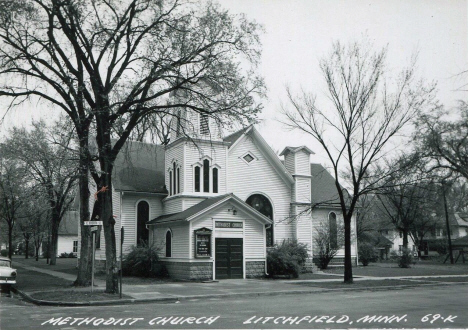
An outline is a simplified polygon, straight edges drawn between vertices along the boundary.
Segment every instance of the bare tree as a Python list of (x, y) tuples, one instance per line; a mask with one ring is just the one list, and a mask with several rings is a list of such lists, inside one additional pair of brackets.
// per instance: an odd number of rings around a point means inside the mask
[[(389, 142), (414, 118), (415, 114), (431, 101), (433, 88), (415, 80), (414, 64), (402, 71), (397, 80), (392, 85), (386, 78), (385, 63), (387, 48), (374, 53), (369, 44), (356, 42), (345, 46), (339, 42), (335, 42), (329, 55), (320, 61), (320, 68), (327, 86), (328, 98), (331, 102), (331, 106), (320, 105), (315, 96), (306, 92), (296, 97), (288, 88), (289, 106), (283, 106), (286, 125), (292, 129), (298, 129), (308, 134), (321, 145), (331, 163), (343, 215), (345, 234), (345, 262), (344, 281), (352, 284), (351, 233), (351, 221), (360, 197), (370, 192), (385, 180), (386, 175), (373, 176), (371, 168), (385, 156)], [(340, 178), (340, 170), (348, 174), (346, 179)], [(350, 187), (349, 199), (343, 187)], [(393, 93), (389, 87), (393, 85)]]
[(434, 109), (430, 112), (420, 114), (418, 118), (414, 139), (421, 158), (424, 158), (427, 163), (426, 167), (429, 171), (441, 169), (457, 173), (468, 180), (468, 103), (460, 101), (455, 113), (450, 113), (446, 111), (440, 106)]
[(14, 128), (10, 131), (10, 135), (5, 141), (1, 147), (5, 157), (16, 160), (26, 169), (30, 178), (34, 181), (36, 185), (40, 185), (47, 197), (47, 202), (49, 206), (51, 215), (51, 254), (50, 265), (56, 265), (58, 233), (59, 226), (64, 214), (73, 200), (74, 186), (77, 179), (77, 164), (74, 153), (69, 150), (72, 142), (73, 130), (68, 129), (64, 129), (64, 123), (56, 122), (53, 129), (49, 129), (44, 122), (34, 122), (32, 131), (28, 131), (24, 128)]
[(25, 170), (18, 163), (18, 162), (0, 158), (0, 220), (3, 220), (7, 227), (8, 239), (8, 257), (11, 258), (13, 253), (13, 232), (18, 220), (24, 200), (22, 196), (27, 188), (24, 178), (25, 176)]
[[(252, 72), (260, 57), (259, 26), (242, 16), (233, 16), (212, 2), (129, 0), (114, 2), (99, 0), (31, 0), (21, 2), (2, 0), (3, 10), (0, 15), (0, 76), (4, 82), (0, 89), (0, 96), (12, 97), (12, 107), (27, 98), (35, 97), (49, 102), (69, 115), (75, 126), (80, 144), (80, 165), (81, 173), (80, 192), (82, 209), (88, 205), (86, 174), (88, 169), (96, 186), (98, 200), (93, 211), (103, 223), (106, 246), (106, 292), (113, 293), (118, 291), (117, 279), (116, 242), (111, 197), (113, 164), (119, 152), (141, 119), (152, 113), (172, 114), (172, 109), (187, 108), (212, 117), (223, 126), (236, 121), (252, 121), (261, 109), (255, 98), (263, 93), (263, 81)], [(89, 219), (89, 211), (81, 209), (82, 250), (81, 256), (89, 256), (89, 230), (82, 222)], [(88, 149), (89, 128), (92, 121), (95, 125), (98, 155), (96, 168)], [(117, 122), (126, 123), (115, 143), (110, 142), (113, 129)], [(177, 90), (182, 95), (173, 102), (168, 101)]]

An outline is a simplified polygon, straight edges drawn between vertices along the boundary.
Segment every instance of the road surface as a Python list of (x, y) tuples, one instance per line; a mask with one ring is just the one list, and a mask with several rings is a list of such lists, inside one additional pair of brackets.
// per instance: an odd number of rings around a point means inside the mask
[(251, 298), (213, 299), (184, 301), (168, 304), (138, 304), (118, 306), (76, 307), (61, 307), (35, 306), (15, 298), (2, 297), (0, 301), (0, 329), (106, 329), (162, 329), (201, 328), (205, 329), (230, 328), (280, 328), (284, 329), (307, 328), (468, 328), (468, 313), (466, 307), (466, 299), (468, 295), (468, 285), (435, 286), (382, 291), (356, 291), (294, 295), (268, 296)]

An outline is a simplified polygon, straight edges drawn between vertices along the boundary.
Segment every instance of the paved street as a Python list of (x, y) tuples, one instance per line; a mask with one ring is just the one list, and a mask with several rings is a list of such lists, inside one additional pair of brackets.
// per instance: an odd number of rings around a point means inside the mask
[[(72, 329), (118, 328), (123, 329), (160, 328), (345, 328), (349, 327), (366, 328), (468, 328), (468, 313), (466, 313), (466, 298), (468, 294), (468, 285), (447, 285), (449, 286), (408, 288), (396, 290), (380, 291), (351, 291), (344, 293), (320, 293), (297, 295), (286, 295), (269, 297), (191, 300), (168, 304), (143, 304), (119, 306), (81, 307), (51, 307), (30, 305), (15, 298), (2, 297), (0, 308), (0, 329), (57, 329), (61, 328)], [(373, 321), (365, 320), (374, 315), (391, 317), (391, 323), (381, 318)]]

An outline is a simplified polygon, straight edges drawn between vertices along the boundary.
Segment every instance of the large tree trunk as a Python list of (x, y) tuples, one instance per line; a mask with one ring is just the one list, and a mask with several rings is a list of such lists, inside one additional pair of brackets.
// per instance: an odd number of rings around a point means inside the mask
[(99, 219), (92, 219), (103, 221), (103, 225), (105, 241), (105, 250), (106, 262), (105, 266), (106, 276), (106, 288), (105, 292), (110, 293), (118, 293), (119, 288), (118, 283), (118, 268), (116, 252), (115, 225), (115, 221), (113, 216), (112, 193), (112, 173), (115, 156), (113, 152), (110, 133), (111, 129), (108, 118), (104, 115), (95, 118), (98, 123), (96, 140), (99, 148), (100, 177), (97, 183), (97, 190), (96, 197), (100, 206), (98, 209)]
[(84, 226), (84, 221), (90, 221), (89, 200), (90, 196), (89, 185), (89, 174), (88, 143), (87, 132), (85, 137), (80, 140), (80, 148), (79, 187), (80, 209), (80, 219), (81, 241), (79, 265), (77, 278), (74, 283), (75, 286), (91, 286), (92, 260), (92, 243), (90, 226)]
[(51, 246), (49, 252), (50, 250), (50, 265), (56, 265), (56, 261), (58, 252), (58, 236), (60, 220), (60, 216), (57, 211), (57, 210), (53, 209), (52, 212), (51, 234)]
[(353, 283), (352, 267), (351, 250), (351, 216), (345, 216), (344, 218), (345, 240), (345, 260), (344, 264), (345, 268), (344, 273), (344, 282), (347, 283)]

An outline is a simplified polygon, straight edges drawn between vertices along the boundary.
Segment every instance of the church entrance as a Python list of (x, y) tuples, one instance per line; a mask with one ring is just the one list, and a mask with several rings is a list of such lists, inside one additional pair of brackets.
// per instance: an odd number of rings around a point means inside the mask
[(215, 238), (215, 273), (216, 279), (243, 279), (243, 238)]

